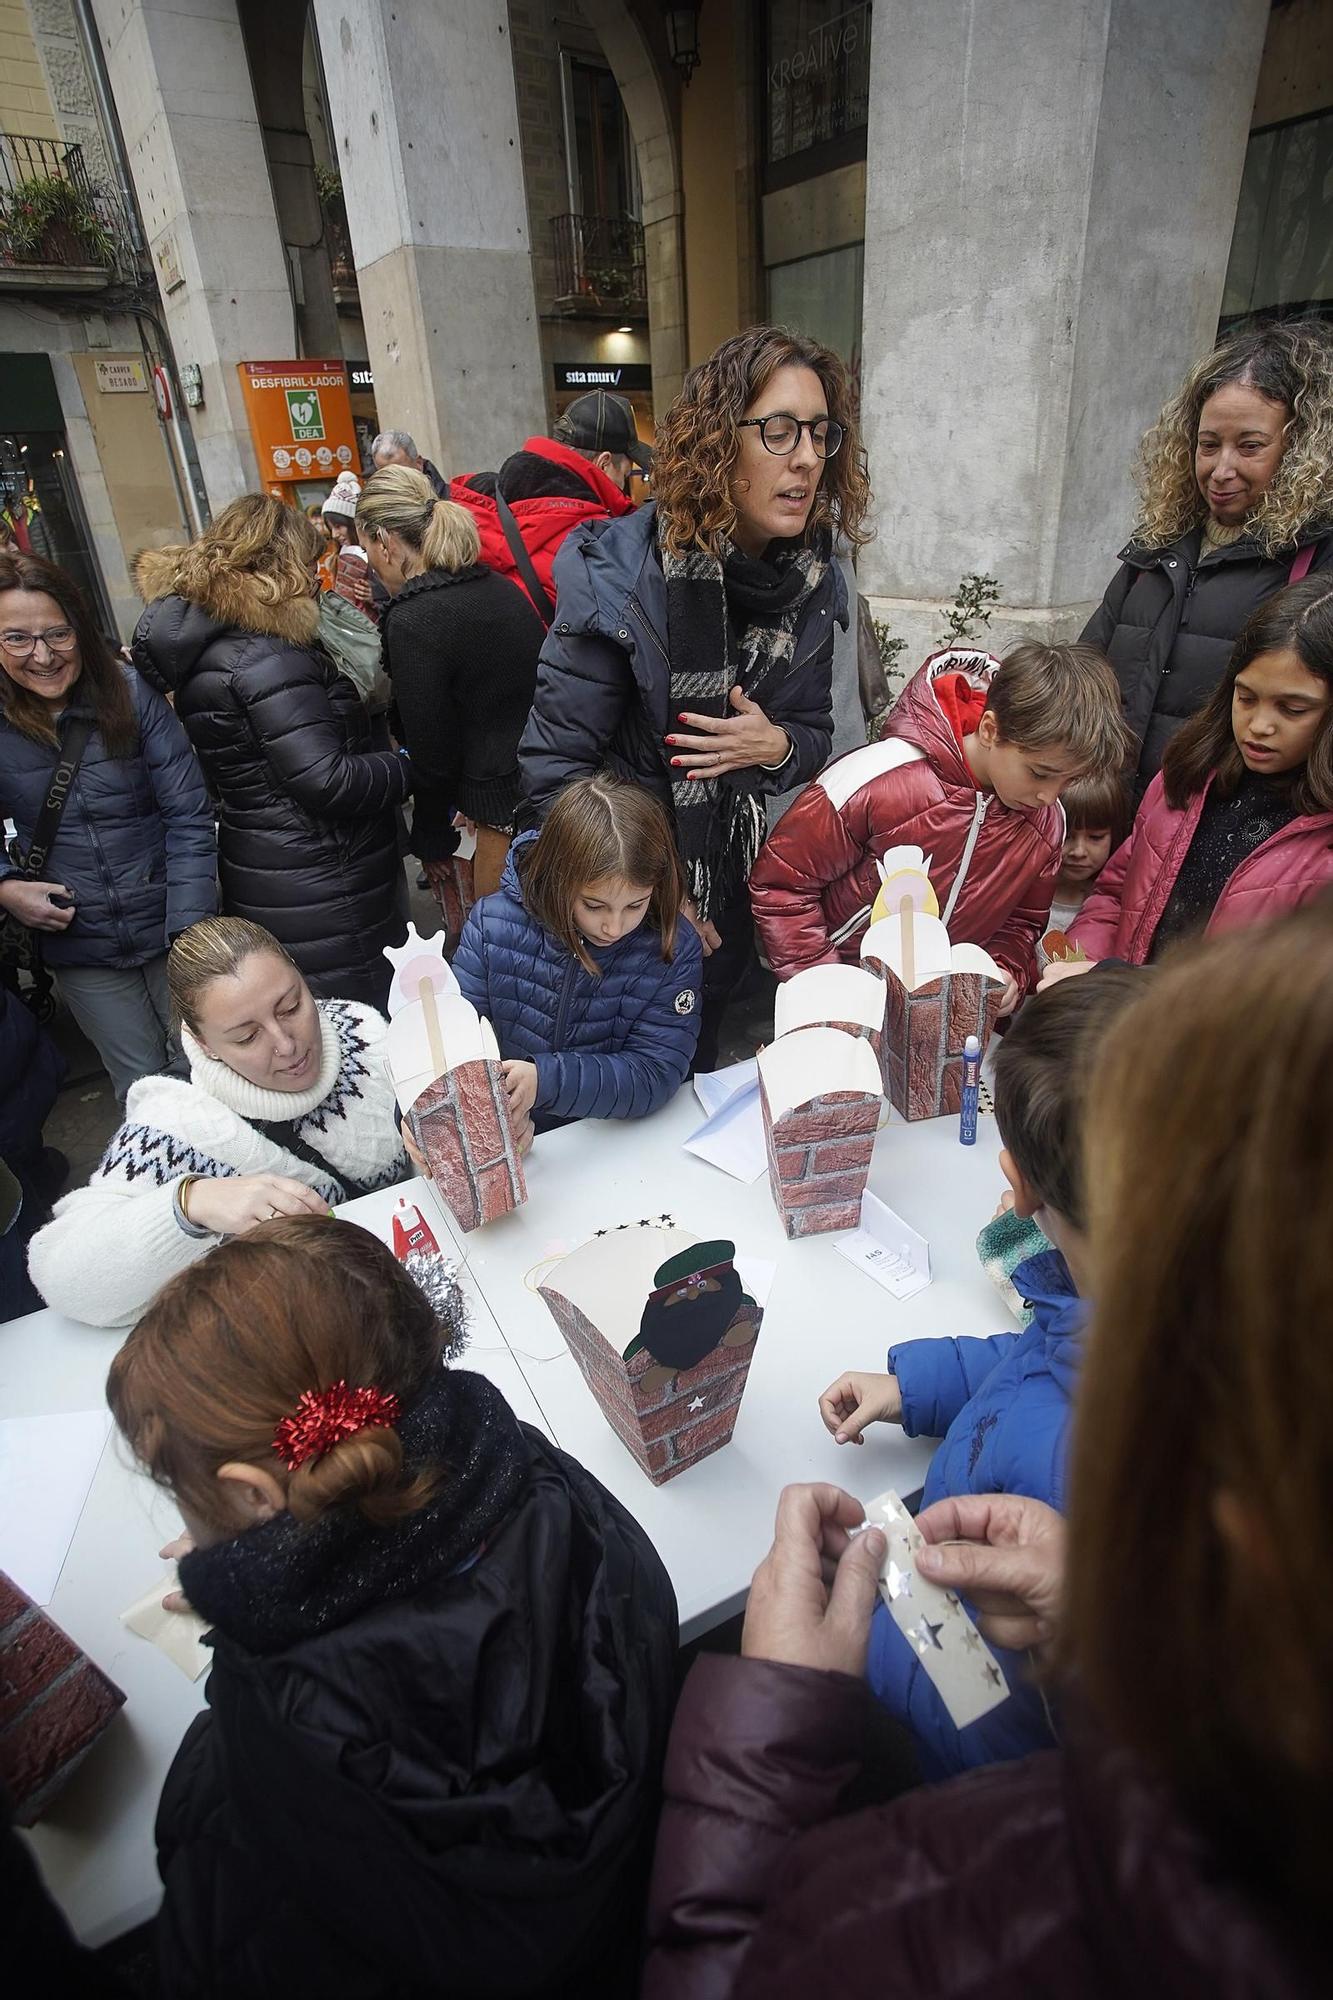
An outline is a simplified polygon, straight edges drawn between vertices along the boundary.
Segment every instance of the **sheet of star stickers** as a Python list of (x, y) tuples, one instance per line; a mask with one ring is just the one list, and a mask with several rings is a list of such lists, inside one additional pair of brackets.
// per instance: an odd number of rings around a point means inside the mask
[(893, 1490), (866, 1504), (866, 1525), (882, 1528), (889, 1544), (878, 1586), (890, 1615), (918, 1656), (922, 1666), (939, 1693), (955, 1726), (961, 1729), (981, 1718), (1008, 1698), (1009, 1689), (998, 1664), (956, 1594), (942, 1588), (919, 1573), (913, 1557), (925, 1541), (910, 1513)]

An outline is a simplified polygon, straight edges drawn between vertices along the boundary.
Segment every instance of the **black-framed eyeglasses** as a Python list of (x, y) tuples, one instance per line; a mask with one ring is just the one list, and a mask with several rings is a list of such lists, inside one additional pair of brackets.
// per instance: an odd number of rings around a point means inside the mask
[(760, 419), (743, 419), (738, 422), (738, 428), (753, 427), (759, 430), (761, 443), (767, 451), (775, 455), (788, 455), (796, 448), (803, 431), (808, 431), (816, 454), (823, 460), (835, 456), (844, 441), (845, 431), (839, 423), (832, 419), (801, 420), (787, 413), (774, 413)]
[(39, 641), (43, 642), (52, 654), (62, 654), (71, 651), (77, 643), (77, 635), (71, 627), (64, 625), (49, 628), (37, 634), (14, 631), (0, 631), (0, 645), (16, 659), (21, 660), (31, 655)]

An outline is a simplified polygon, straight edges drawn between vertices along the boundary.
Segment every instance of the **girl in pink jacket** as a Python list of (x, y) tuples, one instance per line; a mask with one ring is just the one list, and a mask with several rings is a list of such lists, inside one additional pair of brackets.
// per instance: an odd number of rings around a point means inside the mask
[[(1136, 964), (1150, 961), (1171, 942), (1205, 930), (1216, 932), (1261, 921), (1309, 900), (1333, 881), (1333, 581), (1322, 575), (1291, 586), (1268, 600), (1248, 621), (1236, 644), (1226, 676), (1206, 705), (1173, 739), (1140, 807), (1128, 840), (1114, 853), (1070, 931), (1092, 962), (1110, 956)], [(1054, 967), (1046, 981), (1085, 966)]]

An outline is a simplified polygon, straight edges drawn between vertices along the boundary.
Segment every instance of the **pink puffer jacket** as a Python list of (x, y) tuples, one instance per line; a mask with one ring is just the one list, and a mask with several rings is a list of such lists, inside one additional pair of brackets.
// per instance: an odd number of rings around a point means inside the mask
[[(1147, 790), (1128, 838), (1110, 859), (1068, 933), (1093, 961), (1111, 956), (1137, 965), (1147, 962), (1158, 927), (1197, 826), (1209, 786), (1177, 810), (1166, 799), (1162, 775), (1156, 775)], [(1306, 902), (1333, 883), (1333, 812), (1321, 812), (1292, 820), (1241, 862), (1226, 884), (1205, 929), (1211, 934), (1268, 920)]]

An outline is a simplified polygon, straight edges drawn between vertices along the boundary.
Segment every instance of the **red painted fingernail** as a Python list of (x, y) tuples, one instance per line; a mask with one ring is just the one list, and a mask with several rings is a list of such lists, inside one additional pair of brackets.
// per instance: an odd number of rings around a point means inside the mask
[(679, 757), (670, 759), (672, 767), (679, 767), (682, 761)]
[(682, 713), (678, 715), (678, 722), (684, 723), (687, 719), (686, 714)]

